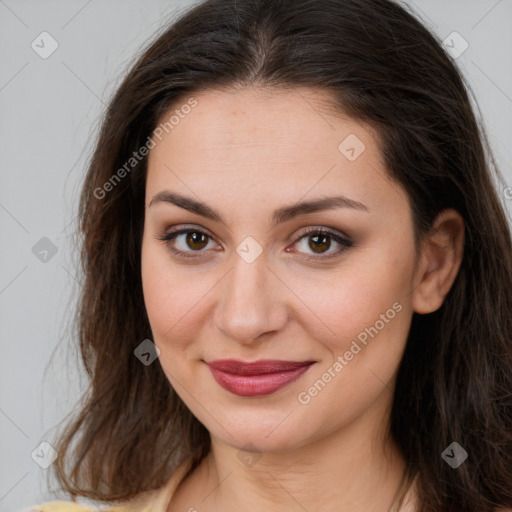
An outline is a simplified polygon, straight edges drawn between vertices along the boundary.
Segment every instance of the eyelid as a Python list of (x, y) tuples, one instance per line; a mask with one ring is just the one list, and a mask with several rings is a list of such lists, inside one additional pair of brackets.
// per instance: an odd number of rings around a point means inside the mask
[(302, 228), (294, 235), (295, 241), (298, 241), (306, 235), (317, 233), (323, 233), (328, 234), (334, 237), (337, 237), (342, 239), (348, 243), (352, 243), (351, 238), (346, 234), (337, 229), (327, 226), (323, 225), (313, 226), (315, 225)]

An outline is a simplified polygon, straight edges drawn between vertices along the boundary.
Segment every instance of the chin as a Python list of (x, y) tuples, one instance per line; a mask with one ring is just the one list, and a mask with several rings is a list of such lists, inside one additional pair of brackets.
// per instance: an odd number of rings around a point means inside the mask
[(218, 438), (221, 442), (230, 445), (238, 450), (255, 451), (270, 453), (283, 452), (299, 448), (311, 440), (304, 428), (304, 422), (297, 422), (297, 418), (293, 418), (294, 413), (290, 414), (284, 422), (283, 419), (288, 415), (281, 412), (264, 415), (262, 411), (254, 412), (242, 416), (238, 413), (236, 418), (230, 418), (220, 423), (226, 427), (226, 431), (217, 424), (208, 426), (212, 427), (211, 435)]

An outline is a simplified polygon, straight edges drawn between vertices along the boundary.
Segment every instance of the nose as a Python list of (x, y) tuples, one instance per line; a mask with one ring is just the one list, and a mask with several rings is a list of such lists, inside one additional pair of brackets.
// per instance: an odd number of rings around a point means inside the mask
[(249, 264), (236, 254), (234, 258), (234, 266), (225, 277), (219, 290), (220, 298), (216, 306), (214, 317), (214, 325), (226, 335), (241, 344), (248, 345), (254, 343), (266, 334), (279, 332), (287, 322), (287, 310), (284, 293), (286, 287), (268, 266), (263, 254)]

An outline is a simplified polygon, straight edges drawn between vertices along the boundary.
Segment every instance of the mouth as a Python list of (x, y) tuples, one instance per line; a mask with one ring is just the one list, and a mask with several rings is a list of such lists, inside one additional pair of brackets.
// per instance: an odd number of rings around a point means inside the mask
[(263, 360), (249, 363), (230, 359), (206, 362), (214, 378), (219, 385), (228, 391), (239, 396), (254, 397), (269, 395), (281, 389), (297, 379), (313, 365), (316, 361), (307, 361), (299, 362), (276, 360)]

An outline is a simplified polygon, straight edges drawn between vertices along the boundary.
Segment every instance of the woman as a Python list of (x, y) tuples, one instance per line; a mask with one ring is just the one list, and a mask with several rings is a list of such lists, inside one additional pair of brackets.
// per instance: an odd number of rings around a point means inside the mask
[[(434, 37), (404, 8), (388, 0), (207, 0), (185, 13), (143, 52), (111, 100), (85, 181), (80, 206), (85, 283), (77, 315), (81, 353), (92, 383), (81, 411), (57, 438), (55, 470), (62, 488), (74, 498), (93, 498), (112, 511), (318, 510), (327, 511), (494, 511), (512, 509), (512, 273), (510, 228), (493, 184), (491, 169), (500, 177), (474, 115), (462, 76)], [(35, 506), (34, 511), (83, 510), (77, 504), (59, 502)]]

